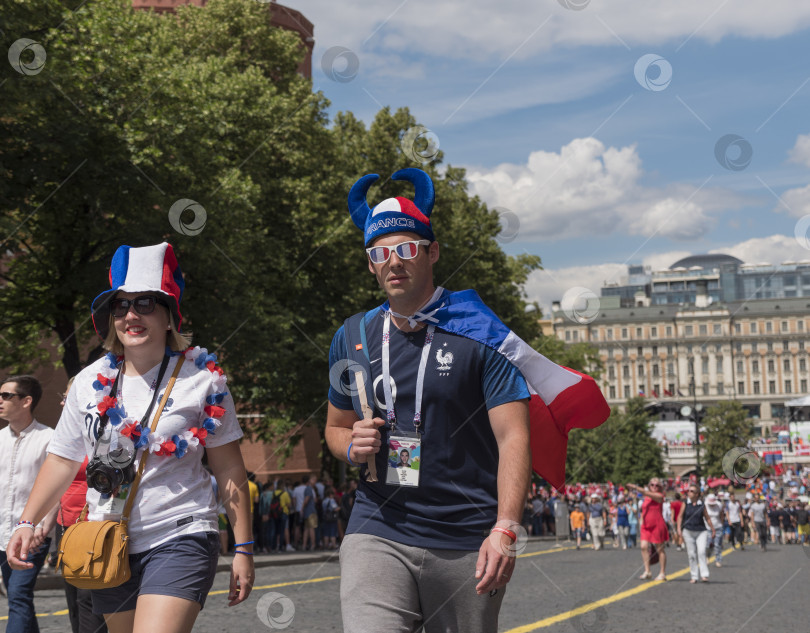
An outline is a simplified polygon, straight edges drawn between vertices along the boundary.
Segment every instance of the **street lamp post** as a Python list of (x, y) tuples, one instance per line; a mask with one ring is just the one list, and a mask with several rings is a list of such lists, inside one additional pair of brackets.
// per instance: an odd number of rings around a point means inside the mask
[(697, 403), (696, 396), (696, 388), (694, 376), (694, 359), (689, 359), (692, 366), (692, 373), (690, 383), (693, 394), (693, 407), (685, 405), (681, 408), (680, 412), (683, 417), (693, 419), (695, 427), (696, 475), (699, 481), (701, 476), (699, 451), (700, 445), (699, 423), (702, 416), (703, 405)]

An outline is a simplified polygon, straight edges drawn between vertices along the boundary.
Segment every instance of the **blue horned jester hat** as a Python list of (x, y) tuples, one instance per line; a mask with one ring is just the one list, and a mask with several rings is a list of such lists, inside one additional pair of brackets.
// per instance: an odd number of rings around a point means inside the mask
[(426, 172), (416, 168), (406, 168), (396, 172), (391, 176), (391, 180), (404, 180), (414, 184), (415, 192), (414, 201), (401, 197), (390, 198), (384, 200), (371, 209), (366, 199), (368, 189), (379, 178), (379, 174), (369, 174), (362, 177), (352, 186), (348, 198), (348, 204), (351, 217), (356, 226), (364, 231), (364, 241), (366, 248), (376, 239), (386, 234), (396, 232), (412, 232), (432, 242), (435, 238), (430, 220), (430, 216), (433, 209), (435, 194), (432, 180)]

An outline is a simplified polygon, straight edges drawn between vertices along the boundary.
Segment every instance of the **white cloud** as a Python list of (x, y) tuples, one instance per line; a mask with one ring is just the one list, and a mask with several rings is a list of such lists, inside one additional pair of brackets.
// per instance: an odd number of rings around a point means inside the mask
[(639, 183), (644, 171), (634, 145), (621, 148), (606, 147), (596, 138), (573, 139), (558, 152), (532, 151), (525, 165), (503, 164), (491, 169), (468, 169), (467, 176), (471, 193), (479, 195), (490, 206), (506, 207), (520, 218), (520, 239), (545, 239), (591, 235), (604, 235), (620, 230), (633, 235), (666, 237), (677, 240), (693, 240), (703, 235), (713, 227), (715, 220), (709, 212), (719, 212), (742, 203), (739, 197), (714, 190), (703, 190), (688, 184), (672, 184), (663, 189), (647, 188)]
[(643, 265), (648, 267), (653, 271), (668, 269), (673, 264), (678, 261), (693, 254), (691, 251), (671, 251), (663, 253), (649, 255), (643, 258)]
[(775, 208), (776, 211), (782, 211), (787, 209), (790, 214), (795, 217), (801, 217), (810, 214), (810, 185), (804, 187), (787, 190), (781, 196), (782, 204)]
[(810, 134), (805, 135), (799, 135), (793, 148), (789, 152), (789, 158), (791, 162), (798, 163), (810, 167)]
[(720, 253), (732, 255), (747, 263), (764, 263), (777, 264), (787, 261), (797, 261), (810, 259), (810, 251), (804, 248), (794, 236), (775, 235), (750, 239), (727, 248), (720, 248), (709, 251), (711, 253)]
[(810, 25), (810, 3), (781, 0), (765, 3), (760, 0), (737, 0), (720, 4), (696, 0), (664, 1), (614, 0), (608, 3), (591, 2), (581, 11), (566, 10), (559, 2), (527, 3), (520, 0), (502, 0), (496, 4), (490, 2), (453, 0), (413, 0), (370, 3), (357, 0), (285, 0), (284, 4), (301, 11), (315, 26), (316, 43), (319, 48), (341, 45), (356, 51), (380, 49), (395, 53), (438, 55), (448, 59), (479, 60), (494, 56), (504, 59), (511, 56), (520, 61), (550, 49), (586, 45), (646, 45), (654, 48), (670, 42), (683, 43), (690, 39), (716, 42), (726, 37), (773, 38), (796, 32)]

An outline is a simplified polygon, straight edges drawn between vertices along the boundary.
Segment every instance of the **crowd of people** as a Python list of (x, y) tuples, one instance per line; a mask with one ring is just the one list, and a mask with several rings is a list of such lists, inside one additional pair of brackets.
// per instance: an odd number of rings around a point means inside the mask
[(689, 556), (692, 582), (708, 582), (707, 552), (713, 552), (716, 567), (722, 567), (722, 552), (726, 541), (733, 547), (744, 550), (747, 543), (766, 551), (768, 543), (810, 545), (810, 505), (807, 493), (810, 488), (810, 467), (796, 471), (789, 469), (779, 476), (753, 478), (737, 488), (733, 485), (709, 487), (706, 479), (689, 478), (651, 479), (648, 486), (603, 484), (572, 485), (561, 491), (541, 487), (528, 496), (522, 524), (530, 536), (563, 533), (556, 522), (567, 520), (570, 537), (579, 549), (585, 544), (598, 551), (604, 547), (606, 537), (610, 536), (613, 548), (641, 548), (644, 567), (641, 579), (651, 578), (651, 565), (660, 560), (661, 572), (656, 579), (666, 581), (666, 548), (672, 546), (678, 551), (686, 550)]

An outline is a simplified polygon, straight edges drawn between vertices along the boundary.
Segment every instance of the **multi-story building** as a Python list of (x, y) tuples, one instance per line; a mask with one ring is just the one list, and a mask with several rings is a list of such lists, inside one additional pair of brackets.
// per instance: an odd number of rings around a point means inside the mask
[[(729, 399), (739, 400), (753, 417), (760, 432), (769, 433), (774, 425), (783, 426), (789, 421), (785, 402), (808, 392), (810, 362), (805, 344), (810, 323), (810, 297), (796, 297), (723, 301), (713, 290), (712, 280), (720, 284), (723, 271), (698, 276), (693, 301), (654, 303), (649, 295), (637, 294), (631, 307), (619, 294), (590, 299), (599, 305), (580, 312), (585, 318), (554, 303), (553, 320), (556, 335), (566, 342), (586, 341), (598, 348), (605, 368), (599, 382), (610, 405), (623, 405), (629, 398), (640, 394), (662, 402), (711, 405)], [(691, 271), (687, 268), (672, 275), (667, 293), (682, 292), (671, 282), (684, 283), (683, 292), (687, 292), (686, 278)], [(652, 288), (665, 277), (660, 275), (652, 278)], [(747, 273), (736, 272), (745, 285)], [(666, 296), (662, 288), (658, 296)]]

